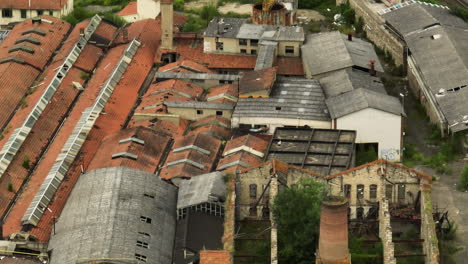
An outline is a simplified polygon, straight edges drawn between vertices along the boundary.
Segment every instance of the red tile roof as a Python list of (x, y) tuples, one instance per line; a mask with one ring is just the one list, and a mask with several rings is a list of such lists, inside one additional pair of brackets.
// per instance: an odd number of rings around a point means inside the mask
[(128, 126), (129, 127), (141, 126), (145, 127), (161, 132), (165, 133), (169, 135), (173, 138), (182, 136), (185, 132), (188, 126), (189, 121), (179, 117), (177, 125), (172, 122), (167, 121), (157, 117), (149, 118), (144, 120), (135, 121), (135, 115), (130, 122)]
[[(135, 127), (128, 129), (122, 130), (103, 139), (103, 140), (88, 168), (88, 171), (100, 168), (116, 167), (121, 166), (138, 169), (152, 173), (155, 173), (171, 141), (171, 136), (143, 127)], [(113, 155), (120, 153), (130, 153), (137, 156), (136, 160), (126, 157), (113, 157)]]
[(250, 70), (255, 68), (256, 60), (256, 56), (242, 55), (233, 55), (209, 53), (203, 53), (203, 39), (176, 39), (175, 44), (176, 48), (173, 50), (159, 50), (155, 57), (155, 63), (161, 63), (161, 55), (162, 55), (168, 52), (175, 52), (180, 55), (180, 59), (186, 59), (198, 62), (207, 65), (208, 68), (213, 69), (237, 69)]
[[(247, 151), (242, 149), (243, 147), (250, 148), (254, 150), (264, 154), (267, 149), (269, 143), (270, 142), (266, 140), (249, 134), (244, 136), (243, 136), (232, 139), (228, 141), (225, 147), (223, 155), (224, 156), (237, 152), (242, 151)], [(236, 152), (229, 153), (227, 153), (231, 151), (235, 151)]]
[(190, 130), (189, 134), (193, 134), (202, 133), (223, 140), (230, 138), (232, 133), (231, 128), (231, 124), (230, 120), (222, 117), (216, 116), (210, 116), (194, 122), (190, 126)]
[[(202, 134), (192, 134), (182, 137), (176, 138), (173, 148), (168, 156), (164, 167), (159, 174), (161, 178), (170, 179), (178, 177), (187, 178), (210, 172), (213, 169), (215, 161), (221, 146), (221, 141), (213, 137)], [(189, 162), (194, 162), (202, 166), (202, 169), (186, 162), (182, 162), (174, 165), (170, 165), (171, 162), (181, 161), (182, 160), (189, 160)], [(180, 148), (187, 148), (176, 152), (173, 152)], [(197, 148), (203, 149), (201, 151), (196, 149)], [(206, 151), (210, 153), (201, 153)], [(195, 148), (191, 147), (195, 145)]]
[[(30, 172), (23, 167), (23, 162), (26, 156), (30, 161), (31, 168), (40, 158), (42, 153), (50, 142), (56, 129), (59, 127), (69, 108), (78, 95), (80, 91), (73, 87), (72, 82), (76, 82), (84, 85), (85, 80), (82, 79), (83, 70), (91, 71), (95, 66), (99, 58), (96, 54), (88, 60), (82, 62), (79, 66), (75, 63), (61, 83), (53, 97), (50, 104), (47, 105), (43, 113), (35, 124), (16, 155), (3, 175), (0, 179), (0, 214), (3, 214), (8, 207), (15, 193), (22, 185)], [(8, 125), (9, 129), (8, 133), (4, 132), (4, 137), (0, 142), (0, 149), (14, 130), (22, 125), (35, 104), (43, 93), (45, 89), (55, 75), (57, 67), (59, 67), (72, 48), (79, 35), (79, 30), (74, 30), (69, 36), (50, 65), (45, 70), (42, 75), (44, 79), (39, 80), (35, 83), (44, 83), (35, 87), (35, 91), (25, 98), (26, 106), (19, 109), (12, 118)], [(82, 56), (93, 51), (102, 50), (88, 43), (83, 50), (78, 59), (81, 60)], [(9, 192), (6, 187), (11, 182), (14, 192)]]
[(209, 92), (206, 96), (207, 101), (213, 102), (226, 103), (236, 103), (239, 96), (239, 93), (238, 86), (230, 84), (226, 84), (218, 87), (211, 88)]
[(271, 90), (276, 79), (277, 67), (272, 67), (268, 68), (262, 69), (261, 70), (242, 72), (240, 73), (239, 90), (239, 94), (241, 97), (245, 94), (251, 94), (257, 92), (265, 91), (269, 94)]
[(3, 0), (1, 1), (0, 2), (0, 8), (26, 9), (31, 9), (60, 10), (66, 5), (68, 1), (66, 0)]
[(204, 250), (206, 251), (200, 251), (200, 264), (230, 264), (231, 262), (231, 257), (228, 251), (222, 250), (208, 250), (210, 251)]
[[(24, 64), (13, 62), (8, 62), (0, 64), (0, 99), (0, 130), (4, 127), (11, 116), (19, 105), (21, 99), (28, 91), (47, 63), (61, 43), (68, 32), (70, 25), (58, 19), (51, 17), (46, 17), (54, 22), (52, 24), (46, 23), (37, 24), (32, 24), (31, 20), (27, 20), (15, 26), (6, 39), (0, 45), (0, 60), (10, 57), (16, 57), (24, 60)], [(17, 40), (27, 36), (36, 38), (41, 44), (36, 45), (25, 42), (14, 44)], [(32, 47), (34, 50), (34, 54), (22, 51), (16, 51), (10, 52), (10, 49), (16, 45)], [(22, 35), (25, 31), (31, 29), (36, 29), (45, 32), (45, 36), (32, 33)], [(13, 78), (13, 76), (21, 76), (21, 78)]]
[(137, 14), (137, 1), (132, 1), (134, 2), (131, 2), (120, 11), (117, 15), (120, 16), (124, 16)]
[(168, 64), (159, 68), (157, 72), (183, 72), (204, 73), (215, 73), (203, 65), (192, 61), (191, 60), (183, 59), (184, 60), (179, 60), (173, 63)]
[[(98, 148), (99, 144), (104, 137), (120, 130), (124, 124), (138, 96), (139, 90), (146, 78), (153, 64), (154, 52), (157, 48), (160, 40), (160, 28), (155, 27), (154, 20), (145, 20), (132, 24), (128, 29), (129, 39), (137, 38), (142, 41), (141, 45), (104, 108), (103, 112), (96, 121), (75, 161), (67, 174), (66, 180), (62, 182), (48, 207), (50, 210), (45, 211), (37, 226), (29, 232), (38, 237), (40, 241), (48, 241), (55, 216), (59, 215), (73, 187), (81, 173), (82, 167), (85, 171)], [(46, 154), (29, 180), (28, 184), (15, 204), (5, 222), (4, 229), (5, 234), (17, 232), (22, 228), (20, 220), (56, 159), (79, 119), (83, 111), (93, 103), (102, 86), (127, 46), (121, 45), (110, 50), (96, 71), (88, 85), (79, 98), (73, 109), (48, 149)]]
[(282, 75), (303, 76), (304, 76), (304, 72), (302, 60), (301, 58), (285, 57), (278, 57), (275, 64), (278, 68), (277, 74)]
[(259, 157), (247, 152), (241, 151), (222, 158), (219, 162), (218, 167), (217, 165), (217, 170), (224, 171), (229, 173), (233, 173), (244, 170), (244, 169), (260, 165), (262, 163), (263, 159)]

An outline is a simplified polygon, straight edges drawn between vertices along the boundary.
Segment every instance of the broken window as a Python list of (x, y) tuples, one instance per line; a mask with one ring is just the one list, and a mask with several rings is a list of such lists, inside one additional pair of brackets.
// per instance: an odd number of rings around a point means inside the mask
[(250, 184), (249, 187), (250, 198), (251, 198), (255, 199), (257, 196), (257, 185), (255, 184)]
[(364, 185), (357, 185), (357, 191), (356, 195), (357, 199), (363, 199), (364, 197)]
[(257, 211), (255, 206), (253, 205), (251, 205), (249, 209), (249, 216), (253, 217), (257, 216)]
[(216, 111), (216, 115), (218, 116), (222, 116), (223, 115), (223, 111)]
[(137, 241), (136, 246), (144, 248), (149, 248), (149, 244), (145, 242), (141, 241)]
[(140, 216), (140, 221), (146, 223), (151, 223), (152, 221), (152, 219), (148, 217), (144, 216)]
[(376, 199), (377, 197), (377, 185), (373, 184), (374, 185), (370, 185), (370, 199)]
[(247, 44), (247, 39), (239, 39), (239, 45), (246, 46)]
[(2, 17), (9, 18), (11, 18), (13, 16), (13, 12), (12, 9), (2, 9)]
[(405, 195), (406, 191), (405, 192), (406, 187), (405, 184), (398, 184), (398, 200), (403, 200), (405, 199)]
[(270, 215), (270, 211), (268, 207), (266, 206), (262, 208), (262, 218), (265, 219), (269, 219)]
[(251, 50), (251, 55), (256, 55), (257, 53), (258, 52), (254, 49)]
[(386, 197), (388, 200), (392, 200), (393, 192), (393, 186), (391, 184), (387, 184), (386, 187)]
[(27, 16), (27, 10), (26, 9), (22, 9), (20, 10), (21, 14), (21, 18), (26, 18)]
[(254, 39), (253, 38), (250, 42), (251, 46), (258, 46), (258, 40)]
[(202, 115), (203, 114), (203, 110), (197, 110), (197, 115)]
[(290, 54), (290, 55), (295, 53), (295, 51), (294, 46), (285, 46), (285, 52), (286, 54)]
[(37, 14), (38, 16), (42, 16), (43, 14), (43, 10), (37, 10)]
[(247, 52), (247, 50), (246, 49), (242, 49), (240, 50), (241, 54), (246, 54)]
[(216, 42), (216, 50), (223, 51), (224, 47), (223, 42)]
[(344, 187), (344, 193), (345, 197), (349, 199), (351, 195), (351, 185), (349, 184), (345, 184)]
[(145, 255), (137, 254), (136, 252), (135, 256), (135, 260), (136, 259), (142, 262), (147, 262), (147, 257)]
[(364, 208), (360, 207), (356, 209), (356, 218), (359, 219), (363, 219), (364, 215)]

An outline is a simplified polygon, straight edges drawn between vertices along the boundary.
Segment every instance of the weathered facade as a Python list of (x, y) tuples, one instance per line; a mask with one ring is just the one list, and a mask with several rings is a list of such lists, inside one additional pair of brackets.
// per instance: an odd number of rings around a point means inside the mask
[(51, 0), (27, 1), (24, 0), (20, 1), (1, 1), (0, 4), (0, 26), (9, 24), (10, 23), (19, 22), (28, 19), (44, 15), (47, 15), (59, 18), (68, 14), (73, 11), (73, 6), (74, 0), (68, 0), (64, 1), (58, 0)]

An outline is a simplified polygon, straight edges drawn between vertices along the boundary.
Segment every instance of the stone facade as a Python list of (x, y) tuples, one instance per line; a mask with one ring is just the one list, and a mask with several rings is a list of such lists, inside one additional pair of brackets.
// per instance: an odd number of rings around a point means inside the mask
[(425, 255), (425, 264), (439, 264), (439, 253), (438, 242), (436, 233), (435, 228), (435, 224), (433, 218), (433, 211), (430, 193), (430, 186), (423, 186), (423, 191), (421, 197), (421, 238), (424, 239), (423, 246), (423, 251)]

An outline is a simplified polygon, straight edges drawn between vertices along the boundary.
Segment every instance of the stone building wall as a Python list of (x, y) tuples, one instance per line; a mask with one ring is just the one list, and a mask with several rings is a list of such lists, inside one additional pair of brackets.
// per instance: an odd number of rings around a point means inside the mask
[(435, 224), (433, 218), (433, 211), (430, 193), (430, 187), (422, 186), (423, 192), (421, 196), (421, 239), (424, 239), (423, 246), (423, 251), (425, 255), (425, 264), (439, 264), (439, 254), (438, 241), (435, 228)]
[(380, 200), (379, 207), (379, 236), (381, 239), (383, 247), (383, 252), (384, 264), (396, 264), (396, 260), (394, 254), (394, 244), (392, 240), (392, 231), (390, 217), (389, 207), (388, 200), (384, 197)]

